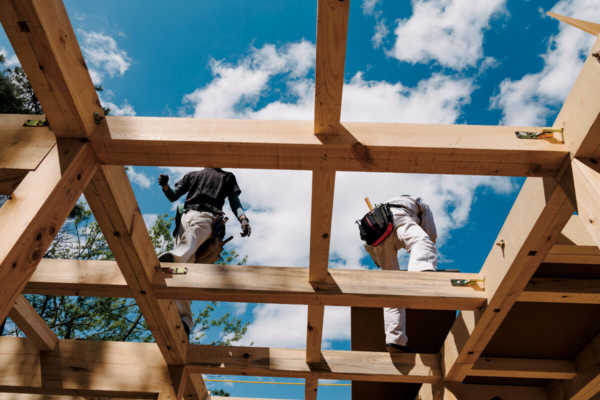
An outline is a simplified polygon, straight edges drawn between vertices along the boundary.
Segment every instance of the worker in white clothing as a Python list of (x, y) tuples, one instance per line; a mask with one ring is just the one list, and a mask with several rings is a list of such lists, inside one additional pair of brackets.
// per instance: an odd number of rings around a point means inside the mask
[[(435, 243), (437, 238), (437, 234), (432, 212), (427, 204), (419, 198), (415, 198), (408, 195), (404, 195), (399, 197), (391, 199), (382, 206), (386, 205), (391, 217), (393, 226), (389, 235), (381, 240), (365, 246), (374, 261), (380, 268), (388, 270), (399, 270), (397, 254), (398, 250), (405, 248), (409, 254), (408, 271), (435, 271), (437, 267), (437, 251)], [(402, 308), (384, 308), (384, 317), (386, 344), (389, 350), (409, 351), (408, 340), (406, 332), (406, 310)]]
[[(204, 168), (204, 169), (187, 173), (176, 183), (173, 190), (168, 184), (169, 176), (161, 174), (158, 178), (158, 182), (167, 198), (172, 202), (180, 198), (183, 194), (187, 193), (184, 205), (184, 211), (180, 221), (176, 221), (175, 238), (175, 245), (173, 249), (160, 255), (159, 262), (194, 262), (198, 257), (197, 252), (200, 247), (215, 235), (220, 233), (224, 235), (224, 222), (222, 209), (226, 197), (228, 199), (231, 209), (240, 222), (242, 231), (241, 236), (246, 237), (251, 235), (251, 227), (242, 207), (239, 198), (241, 192), (233, 173), (225, 171), (219, 168)], [(193, 327), (193, 319), (189, 301), (175, 301), (185, 330), (188, 337)]]

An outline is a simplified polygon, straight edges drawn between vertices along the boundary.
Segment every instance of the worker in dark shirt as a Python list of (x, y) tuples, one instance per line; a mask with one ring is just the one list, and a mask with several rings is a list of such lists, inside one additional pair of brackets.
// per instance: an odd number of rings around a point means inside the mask
[[(159, 262), (194, 262), (197, 249), (215, 234), (215, 223), (219, 217), (223, 215), (222, 209), (226, 198), (228, 199), (231, 209), (241, 224), (241, 237), (248, 237), (251, 233), (251, 227), (242, 207), (239, 198), (241, 191), (233, 174), (218, 168), (206, 168), (201, 170), (188, 173), (181, 178), (175, 185), (173, 190), (168, 184), (169, 176), (162, 174), (158, 177), (158, 182), (167, 198), (172, 202), (178, 200), (183, 194), (187, 194), (184, 206), (184, 212), (174, 234), (175, 238), (175, 245), (173, 249), (160, 255)], [(189, 301), (177, 301), (176, 304), (187, 334), (191, 332), (193, 325), (193, 319)]]

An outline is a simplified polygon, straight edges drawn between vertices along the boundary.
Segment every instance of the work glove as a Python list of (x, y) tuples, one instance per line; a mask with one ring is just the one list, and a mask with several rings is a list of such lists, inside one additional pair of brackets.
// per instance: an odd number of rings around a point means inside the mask
[(241, 228), (242, 229), (241, 236), (244, 237), (249, 237), (251, 233), (251, 226), (250, 226), (248, 218), (244, 215), (240, 218)]
[(164, 174), (160, 174), (158, 178), (158, 183), (161, 187), (162, 186), (168, 185), (169, 177), (169, 176)]

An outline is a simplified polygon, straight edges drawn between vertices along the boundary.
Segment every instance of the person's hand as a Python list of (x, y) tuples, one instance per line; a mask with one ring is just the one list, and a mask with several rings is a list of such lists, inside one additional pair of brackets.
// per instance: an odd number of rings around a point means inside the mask
[(158, 183), (161, 187), (164, 186), (168, 185), (169, 177), (169, 176), (164, 174), (160, 174), (158, 178)]
[(251, 227), (248, 219), (245, 215), (240, 218), (241, 228), (242, 229), (241, 236), (244, 237), (249, 237), (251, 233)]

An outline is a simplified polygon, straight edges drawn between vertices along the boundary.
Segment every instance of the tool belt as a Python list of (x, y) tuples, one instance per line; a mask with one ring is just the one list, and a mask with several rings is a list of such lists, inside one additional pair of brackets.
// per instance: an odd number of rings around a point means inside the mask
[(406, 209), (406, 207), (400, 205), (385, 203), (377, 205), (360, 219), (356, 223), (358, 224), (361, 240), (365, 241), (368, 245), (375, 247), (382, 243), (394, 230), (393, 219), (393, 215), (390, 209), (393, 208), (402, 208)]

